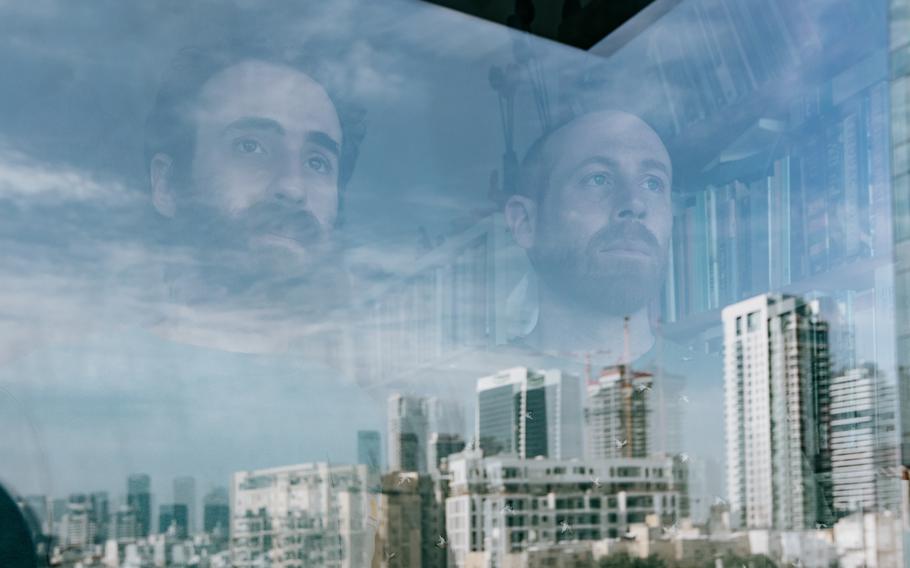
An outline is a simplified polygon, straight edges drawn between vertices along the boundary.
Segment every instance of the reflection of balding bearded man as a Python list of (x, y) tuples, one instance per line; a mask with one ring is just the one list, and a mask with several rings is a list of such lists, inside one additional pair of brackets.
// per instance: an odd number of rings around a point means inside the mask
[(665, 269), (672, 222), (671, 200), (672, 166), (665, 146), (653, 129), (634, 115), (617, 111), (600, 111), (579, 116), (547, 133), (532, 145), (523, 163), (519, 191), (506, 202), (505, 218), (517, 243), (525, 249), (537, 273), (539, 286), (539, 308), (536, 324), (525, 340), (532, 347), (547, 350), (609, 350), (618, 354), (622, 349), (624, 317), (629, 316), (630, 354), (633, 359), (650, 349), (654, 341), (648, 318), (648, 304), (660, 290)]

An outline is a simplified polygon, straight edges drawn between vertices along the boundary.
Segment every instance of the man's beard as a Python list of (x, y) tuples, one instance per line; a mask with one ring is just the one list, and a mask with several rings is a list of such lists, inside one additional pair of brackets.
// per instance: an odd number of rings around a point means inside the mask
[(302, 308), (311, 301), (325, 306), (332, 304), (325, 295), (332, 295), (345, 288), (343, 271), (337, 250), (328, 230), (308, 211), (269, 203), (255, 205), (239, 216), (228, 218), (209, 209), (185, 209), (173, 227), (175, 231), (170, 241), (185, 251), (190, 263), (179, 270), (181, 279), (187, 284), (180, 289), (181, 299), (193, 303), (210, 303), (277, 304), (292, 303)]
[[(610, 316), (631, 315), (647, 305), (657, 295), (663, 283), (666, 260), (666, 251), (651, 232), (639, 223), (610, 224), (600, 230), (583, 246), (567, 244), (543, 245), (534, 249), (530, 257), (541, 281), (556, 294), (561, 302), (566, 302)], [(629, 247), (643, 253), (639, 255), (611, 254), (612, 249)]]

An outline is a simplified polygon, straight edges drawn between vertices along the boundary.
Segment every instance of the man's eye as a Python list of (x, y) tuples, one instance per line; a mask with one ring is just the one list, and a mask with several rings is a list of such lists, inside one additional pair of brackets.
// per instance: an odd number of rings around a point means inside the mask
[(586, 185), (591, 185), (602, 186), (606, 185), (610, 182), (610, 178), (606, 174), (600, 173), (592, 174), (585, 178), (584, 181)]
[(664, 190), (665, 186), (664, 182), (660, 179), (652, 176), (648, 176), (642, 183), (642, 187), (650, 191), (655, 192), (661, 192)]
[(610, 185), (610, 179), (607, 173), (595, 173), (589, 175), (584, 178), (583, 184), (587, 186), (600, 187), (606, 187)]
[(236, 152), (243, 154), (264, 154), (265, 150), (259, 142), (253, 139), (247, 138), (242, 138), (235, 141), (233, 145)]
[(307, 159), (307, 166), (314, 171), (318, 173), (323, 173), (323, 174), (331, 172), (331, 165), (329, 161), (324, 158), (320, 156), (312, 156)]

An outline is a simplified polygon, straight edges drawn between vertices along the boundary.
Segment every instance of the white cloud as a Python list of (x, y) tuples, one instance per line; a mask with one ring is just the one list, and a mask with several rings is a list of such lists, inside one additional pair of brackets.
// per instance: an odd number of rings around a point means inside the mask
[(407, 94), (406, 86), (414, 83), (396, 69), (397, 58), (389, 54), (377, 51), (364, 40), (359, 40), (354, 42), (340, 63), (333, 66), (334, 74), (332, 82), (343, 89), (355, 100), (395, 101)]
[(0, 199), (10, 199), (18, 201), (26, 201), (33, 204), (61, 203), (96, 200), (123, 203), (136, 197), (138, 193), (116, 179), (103, 179), (84, 170), (64, 164), (53, 164), (41, 161), (6, 145), (0, 145)]

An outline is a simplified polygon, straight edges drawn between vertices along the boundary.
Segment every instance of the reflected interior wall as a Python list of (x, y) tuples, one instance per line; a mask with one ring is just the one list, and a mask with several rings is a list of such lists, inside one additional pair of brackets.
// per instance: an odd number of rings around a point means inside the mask
[[(910, 0), (890, 0), (890, 107), (892, 175), (893, 219), (894, 236), (895, 316), (897, 339), (897, 359), (899, 378), (901, 462), (905, 468), (910, 464), (910, 373)], [(904, 500), (905, 524), (907, 517), (906, 494)]]

